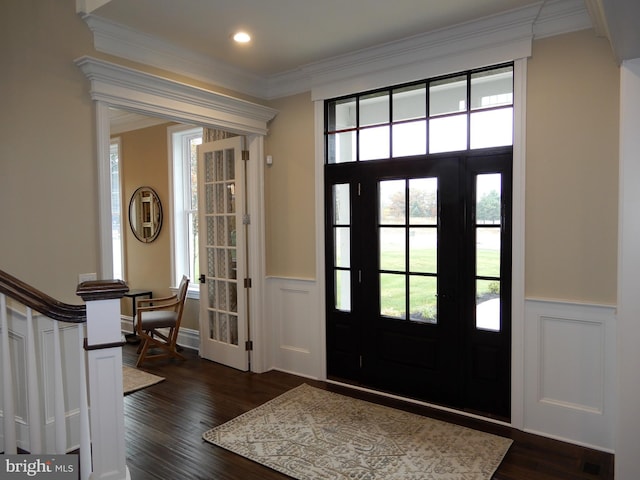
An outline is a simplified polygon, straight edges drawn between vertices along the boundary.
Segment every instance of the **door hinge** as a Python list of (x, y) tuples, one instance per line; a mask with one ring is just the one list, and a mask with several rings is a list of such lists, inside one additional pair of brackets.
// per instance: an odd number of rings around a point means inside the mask
[(361, 184), (359, 181), (357, 189), (357, 195), (360, 196), (361, 196)]
[(249, 340), (245, 342), (245, 350), (248, 351), (253, 351), (253, 342), (250, 340)]
[(251, 219), (250, 214), (243, 214), (242, 221), (243, 225), (248, 225), (251, 223)]
[(205, 274), (201, 274), (199, 277), (199, 282), (203, 284), (207, 282), (206, 281)]
[(251, 288), (252, 286), (252, 282), (251, 278), (245, 278), (244, 281), (244, 288)]
[(242, 160), (244, 161), (248, 161), (250, 159), (249, 156), (249, 151), (247, 150), (242, 150)]
[(359, 359), (359, 367), (362, 368), (363, 364), (363, 358), (360, 354)]

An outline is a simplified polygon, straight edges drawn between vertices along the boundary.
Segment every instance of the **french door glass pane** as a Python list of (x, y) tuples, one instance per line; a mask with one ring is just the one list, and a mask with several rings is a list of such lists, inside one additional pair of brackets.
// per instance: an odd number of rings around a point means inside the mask
[(498, 332), (501, 330), (500, 319), (501, 302), (500, 295), (500, 281), (478, 280), (476, 282), (476, 328), (478, 329)]
[(359, 137), (359, 160), (364, 161), (389, 158), (390, 152), (389, 125), (368, 128), (360, 130)]
[(380, 249), (380, 270), (406, 271), (406, 228), (390, 227), (380, 227), (379, 241)]
[(466, 110), (467, 87), (467, 76), (459, 76), (451, 78), (431, 82), (429, 86), (429, 115), (431, 116), (461, 112)]
[(392, 125), (392, 131), (393, 157), (397, 157), (426, 154), (426, 133), (427, 125), (426, 120), (419, 120), (419, 121), (397, 124)]
[(380, 276), (380, 306), (381, 304), (380, 314), (384, 316), (403, 319), (406, 319), (406, 276), (403, 274), (392, 274), (382, 273)]
[(389, 92), (379, 92), (372, 94), (363, 96), (360, 98), (359, 109), (359, 126), (364, 127), (372, 125), (377, 125), (389, 122)]
[(471, 75), (471, 109), (474, 110), (480, 108), (494, 107), (504, 105), (511, 105), (513, 102), (513, 67), (510, 66), (502, 68), (475, 73)]
[(409, 295), (410, 303), (410, 320), (436, 324), (437, 322), (437, 277), (410, 275), (410, 290)]
[(437, 153), (465, 150), (467, 145), (467, 118), (466, 114), (431, 119), (429, 123), (429, 153)]
[(470, 126), (470, 149), (476, 149), (512, 145), (513, 143), (513, 107), (508, 108), (476, 112), (471, 113)]
[(393, 116), (392, 120), (395, 122), (425, 118), (426, 116), (426, 84), (420, 84), (399, 88), (393, 90), (392, 94)]
[(392, 225), (397, 224), (404, 225), (406, 221), (406, 184), (405, 180), (389, 180), (379, 182), (379, 223), (385, 225)]

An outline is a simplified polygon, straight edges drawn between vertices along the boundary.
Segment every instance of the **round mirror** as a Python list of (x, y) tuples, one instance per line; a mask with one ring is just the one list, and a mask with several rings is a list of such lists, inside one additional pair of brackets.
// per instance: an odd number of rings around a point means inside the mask
[(161, 229), (163, 217), (161, 203), (157, 194), (152, 188), (144, 186), (137, 189), (132, 196), (129, 205), (129, 221), (132, 231), (137, 239), (145, 243), (150, 243), (156, 239)]

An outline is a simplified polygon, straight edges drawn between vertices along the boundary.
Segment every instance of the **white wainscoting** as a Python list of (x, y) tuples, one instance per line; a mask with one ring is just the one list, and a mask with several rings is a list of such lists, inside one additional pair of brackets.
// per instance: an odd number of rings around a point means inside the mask
[[(41, 427), (44, 433), (42, 447), (45, 452), (55, 452), (55, 413), (54, 394), (55, 390), (53, 321), (33, 311), (34, 332), (37, 340), (36, 357), (39, 394), (41, 401), (42, 423)], [(79, 403), (80, 375), (79, 364), (84, 354), (78, 339), (77, 325), (61, 322), (60, 329), (65, 406), (65, 416), (67, 424), (67, 452), (79, 448), (80, 441), (79, 436), (80, 407)], [(31, 420), (28, 415), (27, 392), (27, 331), (25, 314), (17, 310), (11, 310), (8, 318), (10, 349), (15, 368), (13, 372), (16, 391), (15, 403), (16, 435), (19, 448), (29, 451), (29, 426)], [(0, 395), (0, 411), (2, 408), (2, 400)]]
[(615, 420), (615, 307), (542, 300), (526, 300), (525, 308), (524, 430), (531, 432), (607, 451), (614, 451)]
[(296, 279), (276, 277), (268, 277), (266, 283), (266, 303), (269, 325), (265, 336), (269, 347), (267, 363), (271, 368), (311, 378), (323, 378), (324, 374), (325, 343), (323, 310), (319, 304), (318, 286), (315, 280)]

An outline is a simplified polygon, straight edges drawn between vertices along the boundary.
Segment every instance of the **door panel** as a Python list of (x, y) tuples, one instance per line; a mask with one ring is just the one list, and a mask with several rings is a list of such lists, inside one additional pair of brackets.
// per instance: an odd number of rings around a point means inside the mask
[(199, 215), (200, 233), (200, 271), (204, 273), (204, 281), (200, 287), (200, 356), (244, 371), (248, 370), (248, 354), (245, 348), (247, 337), (247, 308), (243, 279), (247, 278), (246, 266), (247, 260), (244, 246), (247, 241), (242, 219), (245, 208), (244, 175), (242, 156), (243, 137), (234, 137), (224, 140), (203, 144), (198, 147), (199, 191), (205, 193), (200, 195)]

